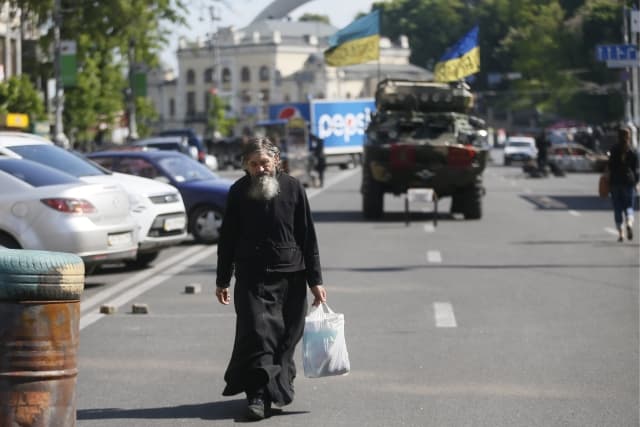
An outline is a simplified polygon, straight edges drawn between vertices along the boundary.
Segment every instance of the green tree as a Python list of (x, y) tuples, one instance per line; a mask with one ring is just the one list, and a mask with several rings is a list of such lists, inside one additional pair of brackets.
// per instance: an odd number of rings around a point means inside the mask
[(208, 94), (207, 124), (206, 135), (214, 139), (218, 133), (223, 136), (230, 136), (236, 123), (236, 120), (231, 118), (226, 117), (227, 107), (225, 100), (213, 93)]
[(319, 22), (324, 23), (330, 25), (330, 20), (328, 16), (326, 15), (317, 14), (305, 13), (299, 19), (299, 21), (304, 22)]
[(26, 75), (10, 77), (7, 81), (0, 83), (0, 114), (13, 113), (19, 113), (28, 114), (31, 122), (46, 118), (44, 103), (39, 93)]
[[(79, 139), (91, 140), (100, 121), (112, 125), (114, 118), (122, 114), (125, 100), (122, 92), (129, 85), (125, 76), (130, 65), (144, 64), (151, 67), (158, 64), (158, 53), (167, 44), (169, 32), (162, 23), (184, 23), (185, 2), (181, 0), (117, 0), (93, 1), (62, 0), (62, 19), (61, 38), (77, 41), (78, 83), (74, 88), (65, 88), (64, 126), (67, 133)], [(53, 0), (16, 0), (15, 4), (44, 24), (50, 24), (50, 17), (53, 11)], [(52, 27), (47, 35), (41, 39), (43, 50), (48, 52), (53, 40)], [(129, 48), (131, 44), (136, 48), (130, 64), (129, 57)], [(44, 66), (52, 78), (53, 68), (50, 62)], [(146, 109), (142, 109), (142, 122), (150, 118), (145, 116)]]

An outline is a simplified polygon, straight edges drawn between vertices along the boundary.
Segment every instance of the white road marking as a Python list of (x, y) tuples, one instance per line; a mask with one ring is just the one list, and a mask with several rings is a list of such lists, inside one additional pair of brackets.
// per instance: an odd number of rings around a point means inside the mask
[(442, 261), (442, 257), (440, 252), (438, 251), (433, 250), (431, 251), (427, 251), (426, 258), (427, 256), (427, 261), (430, 263), (441, 263)]
[(325, 180), (324, 186), (322, 188), (308, 189), (307, 192), (307, 197), (310, 199), (321, 193), (336, 184), (342, 181), (347, 179), (360, 171), (359, 167), (354, 168), (354, 169), (341, 172), (340, 173)]
[(604, 229), (607, 233), (612, 234), (616, 236), (618, 236), (618, 231), (612, 228), (608, 227), (604, 228)]
[(573, 210), (569, 210), (568, 213), (573, 216), (576, 216), (577, 217), (582, 215), (577, 211)]
[(436, 232), (435, 231), (435, 226), (432, 224), (428, 224), (424, 225), (424, 231), (428, 233)]
[(436, 327), (445, 328), (453, 328), (457, 327), (457, 323), (455, 317), (453, 309), (452, 304), (447, 302), (433, 302), (434, 315)]
[[(114, 306), (117, 309), (143, 293), (155, 287), (181, 272), (192, 265), (205, 258), (211, 256), (217, 252), (217, 245), (202, 250), (201, 245), (194, 248), (201, 253), (188, 257), (176, 263), (175, 260), (173, 266), (149, 279), (140, 283), (134, 287), (128, 290), (106, 304)], [(81, 316), (80, 323), (80, 330), (94, 323), (106, 315), (94, 311)], [(189, 255), (194, 251), (190, 250), (182, 253)]]
[(150, 269), (140, 272), (124, 280), (116, 285), (110, 287), (90, 297), (85, 300), (81, 301), (81, 313), (90, 310), (109, 298), (113, 295), (123, 290), (156, 274), (160, 271), (202, 250), (204, 246), (197, 245), (180, 252), (165, 260), (155, 265)]

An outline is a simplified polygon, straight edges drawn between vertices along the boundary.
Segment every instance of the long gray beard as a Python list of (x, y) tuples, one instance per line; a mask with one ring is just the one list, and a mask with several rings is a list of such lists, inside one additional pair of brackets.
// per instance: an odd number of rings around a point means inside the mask
[(255, 200), (270, 200), (274, 198), (280, 191), (279, 184), (276, 178), (272, 176), (267, 175), (263, 175), (258, 177), (252, 177), (251, 181), (251, 185), (249, 191), (249, 197)]

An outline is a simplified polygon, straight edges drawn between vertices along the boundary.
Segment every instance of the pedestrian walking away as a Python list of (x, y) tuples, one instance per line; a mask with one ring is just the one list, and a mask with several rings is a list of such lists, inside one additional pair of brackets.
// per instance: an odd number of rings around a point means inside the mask
[(324, 186), (324, 175), (326, 168), (326, 157), (324, 151), (324, 140), (312, 134), (311, 133), (311, 138), (314, 144), (315, 169), (318, 174), (319, 184), (320, 188)]
[(629, 128), (621, 128), (618, 133), (618, 141), (611, 149), (608, 166), (610, 185), (610, 191), (614, 213), (614, 219), (619, 236), (618, 241), (623, 242), (625, 230), (628, 241), (633, 239), (633, 226), (636, 192), (636, 187), (639, 181), (638, 158), (637, 152), (631, 147), (631, 134)]
[(312, 294), (314, 307), (326, 301), (326, 292), (323, 286), (317, 239), (307, 196), (301, 183), (280, 170), (279, 148), (267, 138), (251, 138), (243, 148), (243, 164), (246, 174), (232, 185), (230, 190), (219, 239), (216, 285), (216, 295), (219, 302), (226, 305), (231, 303), (230, 280), (235, 276), (233, 299), (236, 315), (235, 339), (230, 362), (224, 376), (226, 386), (222, 395), (229, 396), (245, 392), (247, 397), (247, 415), (250, 420), (258, 420), (270, 416), (272, 403), (280, 407), (291, 403), (294, 397), (293, 383), (296, 376), (294, 353), (296, 345), (302, 337), (307, 306), (307, 286)]

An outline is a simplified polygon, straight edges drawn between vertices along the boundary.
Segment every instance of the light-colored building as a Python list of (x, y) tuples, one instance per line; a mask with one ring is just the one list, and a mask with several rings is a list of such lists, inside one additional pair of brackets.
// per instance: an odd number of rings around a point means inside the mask
[(417, 79), (432, 79), (432, 73), (409, 63), (410, 50), (408, 39), (403, 36), (396, 44), (383, 37), (380, 42), (380, 61), (344, 67), (326, 67), (322, 53), (328, 47), (328, 38), (339, 29), (325, 23), (264, 19), (238, 30), (232, 27), (221, 28), (208, 40), (180, 41), (178, 52), (178, 77), (174, 78), (158, 72), (149, 78), (149, 93), (160, 115), (159, 128), (180, 127), (191, 127), (201, 134), (205, 131), (209, 96), (213, 92), (224, 99), (229, 107), (229, 114), (238, 119), (237, 131), (267, 117), (268, 104), (273, 103), (305, 101), (314, 98), (338, 99), (372, 97), (378, 81), (386, 77)]

